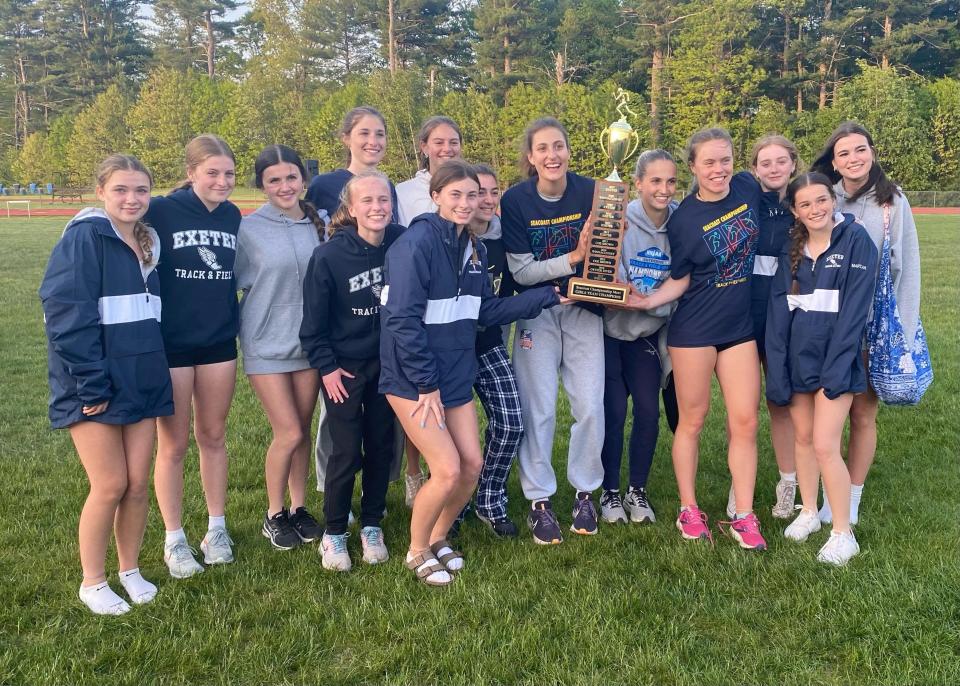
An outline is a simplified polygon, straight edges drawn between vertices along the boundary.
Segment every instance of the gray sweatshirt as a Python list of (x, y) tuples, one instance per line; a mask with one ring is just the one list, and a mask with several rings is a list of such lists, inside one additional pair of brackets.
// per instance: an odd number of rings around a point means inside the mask
[[(670, 258), (671, 252), (666, 229), (666, 221), (660, 226), (656, 226), (646, 213), (639, 199), (629, 202), (627, 209), (627, 229), (624, 234), (619, 277), (621, 281), (632, 283), (641, 293), (648, 293), (659, 287), (663, 280), (670, 276)], [(660, 330), (658, 344), (662, 369), (662, 379), (664, 383), (672, 368), (666, 346), (667, 321), (677, 305), (675, 301), (649, 311), (626, 310), (610, 308), (605, 309), (603, 315), (605, 336), (630, 341), (649, 336)], [(678, 205), (672, 201), (668, 208), (667, 220)]]
[[(244, 369), (247, 374), (286, 373), (310, 368), (310, 363), (300, 345), (299, 331), (302, 318), (303, 282), (311, 255), (320, 242), (316, 227), (308, 218), (292, 220), (271, 204), (267, 203), (241, 221), (238, 234), (235, 271), (238, 287), (241, 291), (239, 340), (243, 355)], [(321, 216), (326, 222), (326, 213), (320, 209)]]
[[(919, 248), (916, 226), (909, 203), (903, 194), (895, 195), (890, 208), (890, 238), (891, 272), (898, 308), (907, 342), (912, 344), (919, 320), (921, 277)], [(874, 189), (870, 190), (858, 199), (849, 202), (841, 181), (834, 185), (840, 211), (851, 214), (864, 226), (879, 251), (883, 249), (883, 207), (877, 204)], [(872, 319), (872, 309), (868, 318)]]

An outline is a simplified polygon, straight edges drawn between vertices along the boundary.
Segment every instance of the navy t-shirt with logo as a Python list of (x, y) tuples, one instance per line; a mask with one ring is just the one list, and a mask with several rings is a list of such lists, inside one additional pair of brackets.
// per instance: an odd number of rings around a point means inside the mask
[(742, 172), (732, 177), (728, 196), (718, 201), (702, 201), (692, 194), (685, 198), (668, 222), (667, 228), (672, 256), (671, 275), (675, 280), (690, 275), (690, 285), (680, 299), (668, 331), (668, 344), (677, 347), (700, 347), (720, 345), (754, 337), (751, 313), (751, 280), (759, 232), (759, 214), (761, 187), (750, 173)]

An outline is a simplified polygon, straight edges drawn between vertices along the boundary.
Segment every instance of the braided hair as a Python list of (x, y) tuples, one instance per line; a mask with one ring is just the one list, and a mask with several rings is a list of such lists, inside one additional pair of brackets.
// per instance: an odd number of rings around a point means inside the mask
[[(799, 219), (795, 219), (794, 223), (790, 230), (791, 241), (788, 253), (792, 278), (791, 294), (796, 294), (800, 291), (797, 275), (804, 248), (809, 240), (809, 232), (807, 228)], [(822, 185), (827, 189), (832, 198), (837, 199), (830, 178), (820, 172), (808, 172), (799, 175), (791, 181), (787, 187), (784, 201), (793, 212), (795, 208), (795, 199), (798, 191), (809, 186)]]
[[(298, 169), (305, 188), (308, 184), (310, 179), (309, 174), (299, 154), (293, 149), (285, 145), (275, 144), (264, 148), (256, 159), (254, 167), (255, 177), (255, 186), (263, 191), (263, 176), (266, 169), (275, 165), (285, 163), (295, 165)], [(319, 238), (322, 243), (326, 237), (326, 224), (316, 207), (310, 202), (300, 199), (299, 206), (304, 215), (312, 222), (316, 229)]]
[[(103, 160), (97, 168), (95, 175), (96, 183), (99, 188), (104, 188), (115, 171), (127, 171), (140, 172), (147, 176), (151, 187), (153, 186), (153, 178), (148, 168), (134, 156), (122, 154), (112, 154)], [(152, 235), (145, 223), (141, 218), (134, 225), (133, 234), (142, 252), (142, 263), (147, 266), (153, 262), (154, 245)]]

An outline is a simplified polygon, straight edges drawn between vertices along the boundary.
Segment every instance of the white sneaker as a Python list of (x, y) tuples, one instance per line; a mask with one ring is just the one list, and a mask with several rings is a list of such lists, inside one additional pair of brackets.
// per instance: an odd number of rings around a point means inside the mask
[(178, 579), (184, 579), (204, 571), (204, 567), (193, 558), (197, 551), (192, 549), (186, 541), (179, 541), (173, 545), (164, 548), (164, 560), (172, 577)]
[(858, 544), (852, 532), (840, 532), (832, 531), (830, 537), (826, 543), (820, 550), (816, 558), (822, 562), (839, 566), (845, 565), (851, 558), (859, 553), (860, 549)]
[(780, 479), (776, 486), (776, 503), (772, 508), (771, 512), (774, 518), (788, 519), (794, 515), (797, 486), (796, 481), (791, 481)]
[(322, 565), (324, 569), (347, 572), (351, 570), (352, 565), (347, 547), (347, 540), (349, 533), (338, 535), (330, 535), (325, 533), (321, 540)]
[(600, 498), (601, 512), (601, 516), (604, 521), (611, 524), (620, 522), (627, 523), (628, 519), (620, 496), (618, 491), (608, 490), (604, 490)]
[(625, 509), (628, 511), (631, 521), (637, 523), (656, 523), (656, 518), (655, 513), (647, 498), (646, 489), (631, 487), (623, 501)]
[(420, 489), (425, 482), (427, 478), (425, 474), (421, 472), (420, 474), (414, 475), (407, 474), (405, 477), (405, 502), (408, 507), (412, 507), (415, 498)]
[(736, 504), (734, 488), (733, 488), (732, 483), (729, 492), (728, 499), (726, 507), (726, 514), (729, 519), (732, 520), (736, 517)]
[(208, 565), (219, 564), (225, 564), (233, 562), (234, 558), (231, 546), (233, 542), (224, 527), (215, 527), (212, 529), (208, 530), (200, 545), (200, 549), (204, 554), (204, 563)]
[(797, 516), (784, 530), (784, 536), (788, 539), (798, 542), (803, 542), (813, 533), (818, 532), (821, 528), (821, 523), (816, 512), (804, 509)]
[(389, 554), (383, 538), (383, 530), (379, 527), (368, 526), (362, 528), (360, 534), (363, 553), (362, 560), (369, 564), (378, 564), (389, 560)]

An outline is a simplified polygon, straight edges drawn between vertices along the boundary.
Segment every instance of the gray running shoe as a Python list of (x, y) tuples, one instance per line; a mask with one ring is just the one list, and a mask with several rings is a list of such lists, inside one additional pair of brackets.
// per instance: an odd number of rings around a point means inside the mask
[(324, 569), (347, 572), (351, 570), (352, 565), (347, 547), (347, 540), (349, 533), (337, 535), (332, 535), (324, 533), (321, 540), (322, 565)]
[(614, 490), (604, 490), (601, 496), (600, 502), (601, 508), (601, 515), (604, 521), (608, 523), (613, 524), (620, 522), (627, 523), (628, 519), (619, 492)]
[(775, 518), (788, 519), (794, 516), (797, 485), (796, 481), (788, 481), (780, 478), (776, 486), (776, 503), (772, 508), (771, 512)]
[(648, 500), (646, 489), (642, 488), (635, 488), (631, 487), (628, 492), (624, 500), (624, 506), (629, 514), (631, 521), (638, 523), (655, 523), (656, 519), (655, 512)]
[(180, 541), (173, 545), (164, 548), (164, 560), (168, 567), (170, 575), (174, 578), (179, 579), (185, 579), (204, 571), (203, 567), (194, 557), (196, 551), (190, 547), (186, 541)]
[(231, 547), (233, 543), (225, 528), (221, 527), (215, 527), (208, 531), (200, 545), (200, 549), (204, 554), (204, 563), (208, 565), (221, 564), (225, 564), (233, 562), (234, 558)]
[(383, 531), (381, 527), (368, 526), (362, 528), (360, 533), (362, 549), (363, 552), (362, 557), (363, 561), (369, 564), (378, 564), (389, 560), (389, 554), (383, 538)]

